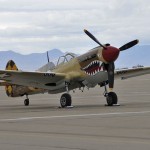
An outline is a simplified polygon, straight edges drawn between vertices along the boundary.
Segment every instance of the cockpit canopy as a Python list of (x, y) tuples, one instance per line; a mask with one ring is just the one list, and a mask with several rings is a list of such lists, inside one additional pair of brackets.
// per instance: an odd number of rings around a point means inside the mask
[(77, 56), (73, 53), (67, 53), (66, 55), (62, 56), (60, 56), (57, 62), (57, 66), (65, 63), (70, 61), (72, 59), (76, 57)]

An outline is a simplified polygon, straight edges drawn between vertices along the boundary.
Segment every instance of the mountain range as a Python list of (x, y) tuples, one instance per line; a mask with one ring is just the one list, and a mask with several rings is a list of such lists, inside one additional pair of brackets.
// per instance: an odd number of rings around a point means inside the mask
[[(11, 59), (15, 62), (18, 68), (22, 70), (26, 70), (27, 72), (27, 70), (32, 71), (36, 70), (47, 63), (48, 62), (47, 57), (47, 52), (43, 53), (34, 53), (26, 55), (23, 55), (10, 50), (8, 51), (0, 51), (0, 69), (5, 69), (6, 63)], [(48, 51), (49, 55), (50, 62), (51, 61), (56, 63), (57, 59), (61, 56), (65, 54), (61, 51), (57, 49), (53, 49)]]
[[(10, 50), (8, 51), (0, 51), (0, 69), (5, 69), (6, 64), (10, 59), (14, 60), (19, 69), (23, 70), (27, 70), (32, 71), (36, 70), (42, 66), (47, 63), (47, 52), (43, 53), (34, 53), (26, 55), (23, 55)], [(131, 48), (125, 51), (123, 51), (121, 52), (119, 57), (115, 63), (116, 64), (116, 68), (132, 67), (133, 66), (139, 65), (150, 66), (150, 45), (140, 45)], [(58, 58), (63, 55), (65, 54), (65, 53), (58, 49), (53, 49), (48, 51), (50, 60), (51, 61), (56, 63)]]
[(118, 59), (117, 59), (116, 63), (116, 67), (120, 68), (125, 67), (131, 67), (139, 65), (148, 66), (150, 66), (150, 45), (138, 45), (136, 46), (135, 46), (127, 50), (123, 51), (121, 51), (121, 52)]

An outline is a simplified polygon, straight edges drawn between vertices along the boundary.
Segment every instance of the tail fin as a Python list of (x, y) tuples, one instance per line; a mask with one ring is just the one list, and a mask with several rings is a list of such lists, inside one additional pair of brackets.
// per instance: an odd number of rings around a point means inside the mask
[[(16, 70), (17, 72), (18, 69), (14, 61), (13, 60), (9, 60), (7, 64), (6, 65), (5, 71), (6, 70)], [(7, 85), (6, 84), (5, 89), (7, 96), (12, 97), (13, 97), (13, 86), (16, 86), (14, 85)]]
[(6, 70), (18, 70), (18, 69), (14, 61), (13, 60), (9, 60), (7, 64), (6, 65), (5, 71)]

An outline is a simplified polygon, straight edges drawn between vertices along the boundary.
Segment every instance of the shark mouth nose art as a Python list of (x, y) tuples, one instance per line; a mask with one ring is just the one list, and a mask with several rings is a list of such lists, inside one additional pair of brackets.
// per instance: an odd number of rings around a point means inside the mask
[(93, 61), (88, 65), (81, 70), (84, 70), (86, 74), (91, 75), (91, 76), (96, 74), (97, 73), (101, 71), (103, 71), (103, 67), (101, 62), (96, 60), (97, 61)]

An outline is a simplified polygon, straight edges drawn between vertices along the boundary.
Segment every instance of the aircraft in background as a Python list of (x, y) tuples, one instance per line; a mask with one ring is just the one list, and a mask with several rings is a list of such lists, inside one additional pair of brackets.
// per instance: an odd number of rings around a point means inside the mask
[[(50, 94), (55, 94), (65, 92), (61, 97), (60, 100), (61, 107), (71, 106), (72, 102), (71, 94), (70, 96), (69, 91), (78, 88), (80, 89), (85, 87), (92, 88), (99, 84), (102, 88), (104, 85), (104, 95), (106, 98), (106, 100), (109, 107), (118, 103), (117, 93), (113, 92), (114, 83), (114, 79), (118, 78), (125, 79), (141, 75), (150, 73), (150, 67), (146, 67), (136, 68), (129, 69), (115, 70), (115, 66), (114, 62), (119, 57), (119, 53), (132, 47), (138, 43), (138, 40), (134, 40), (124, 45), (119, 48), (114, 47), (109, 44), (101, 44), (89, 31), (85, 30), (84, 31), (87, 35), (97, 43), (99, 44), (99, 46), (80, 56), (76, 56), (71, 53), (66, 54), (66, 55), (59, 58), (56, 67), (52, 62), (52, 66), (48, 69), (44, 69), (47, 67), (43, 67), (39, 70), (34, 72), (20, 71), (12, 60), (7, 63), (6, 70), (0, 70), (0, 80), (4, 80), (0, 84), (6, 86), (6, 92), (8, 96), (13, 97), (22, 96), (26, 95), (26, 99), (24, 101), (24, 105), (29, 105), (29, 100), (28, 95), (47, 92)], [(107, 83), (109, 87), (109, 90), (107, 90)]]

